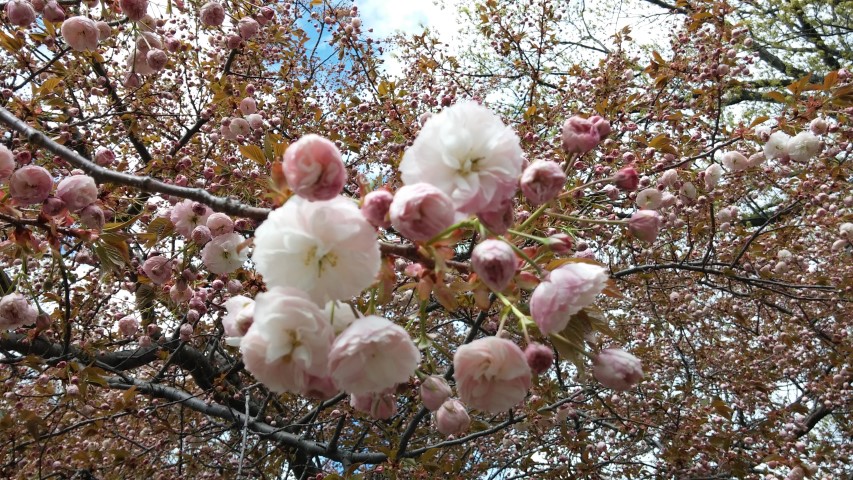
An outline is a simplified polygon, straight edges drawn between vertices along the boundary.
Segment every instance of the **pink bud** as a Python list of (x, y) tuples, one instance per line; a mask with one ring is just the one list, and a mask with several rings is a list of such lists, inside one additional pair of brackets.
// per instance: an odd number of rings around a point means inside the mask
[(234, 230), (234, 221), (226, 214), (217, 212), (210, 215), (207, 220), (206, 225), (211, 235), (215, 237), (216, 236), (232, 233)]
[(491, 210), (478, 212), (477, 217), (481, 223), (493, 233), (500, 235), (506, 233), (515, 220), (515, 213), (512, 200), (508, 198), (497, 205), (495, 209)]
[(809, 126), (812, 133), (816, 135), (821, 135), (825, 134), (828, 130), (828, 124), (825, 119), (819, 117), (812, 120)]
[(193, 290), (187, 287), (186, 283), (179, 281), (174, 285), (170, 288), (169, 293), (170, 299), (176, 304), (180, 304), (184, 303), (188, 301), (192, 298), (193, 294)]
[(99, 33), (99, 41), (103, 41), (112, 36), (112, 30), (110, 26), (107, 22), (101, 21), (96, 21), (96, 27)]
[(253, 130), (260, 130), (264, 128), (263, 118), (261, 115), (254, 113), (256, 114), (250, 114), (245, 117), (248, 122), (250, 126)]
[(631, 166), (626, 166), (619, 170), (614, 177), (614, 183), (620, 190), (627, 191), (635, 191), (639, 185), (639, 176), (636, 170)]
[(142, 19), (147, 12), (148, 4), (148, 0), (120, 0), (119, 4), (123, 13), (132, 21), (138, 21)]
[(142, 268), (146, 276), (150, 278), (152, 282), (158, 285), (166, 283), (172, 276), (172, 264), (170, 260), (165, 257), (157, 255), (146, 260), (143, 265)]
[(222, 25), (226, 16), (225, 11), (221, 4), (215, 1), (211, 1), (202, 6), (200, 10), (200, 18), (202, 23), (207, 26), (214, 27)]
[(500, 240), (489, 239), (482, 242), (473, 249), (471, 263), (473, 270), (488, 287), (497, 292), (503, 291), (512, 279), (515, 273), (517, 265), (516, 255), (511, 246)]
[(524, 352), (528, 365), (533, 373), (538, 375), (547, 371), (553, 363), (554, 359), (554, 355), (552, 349), (542, 344), (533, 342), (528, 345)]
[(62, 23), (61, 30), (62, 37), (69, 46), (76, 51), (90, 51), (96, 49), (99, 41), (99, 34), (97, 26), (94, 21), (88, 18), (80, 16), (75, 16), (66, 20)]
[(436, 412), (435, 417), (436, 430), (445, 435), (460, 435), (466, 432), (470, 426), (471, 420), (463, 403), (455, 399), (447, 399)]
[(247, 120), (240, 118), (233, 118), (228, 128), (233, 136), (246, 136), (251, 132), (251, 128)]
[(247, 97), (242, 99), (239, 105), (239, 109), (244, 116), (246, 115), (253, 114), (257, 112), (257, 105), (255, 100), (251, 97)]
[(342, 160), (340, 151), (332, 142), (325, 138), (314, 134), (308, 134), (289, 146), (285, 152), (283, 162), (283, 171), (289, 187), (298, 195), (311, 201), (329, 200), (337, 196), (342, 190), (347, 178), (347, 172)]
[(44, 19), (51, 22), (62, 22), (66, 17), (65, 12), (59, 4), (56, 1), (52, 0), (47, 2), (42, 12)]
[(98, 206), (94, 204), (91, 204), (81, 210), (79, 214), (80, 223), (87, 228), (100, 231), (105, 226), (105, 216), (103, 210)]
[(245, 17), (240, 19), (237, 26), (239, 33), (242, 38), (247, 40), (252, 38), (257, 35), (260, 30), (260, 24), (254, 19), (250, 17)]
[(115, 162), (115, 155), (112, 150), (105, 148), (101, 147), (96, 150), (95, 155), (95, 161), (98, 165), (105, 166), (109, 166)]
[(49, 172), (41, 166), (29, 165), (16, 170), (12, 175), (9, 181), (9, 193), (16, 203), (23, 205), (39, 204), (49, 197), (53, 185), (53, 180)]
[(551, 201), (557, 196), (564, 186), (566, 182), (566, 175), (556, 162), (549, 161), (537, 160), (529, 165), (524, 171), (521, 177), (520, 184), (522, 192), (531, 204), (535, 206)]
[(137, 332), (139, 328), (139, 323), (134, 317), (130, 316), (125, 316), (118, 321), (118, 329), (121, 335), (125, 337), (130, 337), (134, 336)]
[(441, 406), (450, 396), (452, 392), (450, 386), (443, 377), (432, 375), (423, 380), (420, 387), (420, 393), (421, 399), (424, 405), (429, 411), (437, 411)]
[(53, 196), (49, 197), (43, 202), (41, 212), (44, 215), (48, 217), (57, 217), (66, 215), (68, 212), (64, 202), (60, 199)]
[(14, 156), (10, 150), (4, 146), (0, 144), (0, 180), (4, 180), (10, 177), (15, 169), (15, 161)]
[(159, 71), (163, 69), (168, 62), (168, 56), (165, 51), (156, 48), (152, 48), (147, 52), (146, 57), (146, 61), (149, 66), (155, 71)]
[(56, 195), (62, 200), (70, 211), (76, 212), (93, 203), (97, 200), (98, 190), (96, 183), (92, 177), (85, 175), (73, 175), (62, 180), (57, 187)]
[(194, 330), (192, 325), (188, 323), (184, 323), (179, 330), (179, 337), (181, 342), (187, 342), (191, 340), (193, 334), (193, 330)]
[(11, 0), (6, 4), (5, 11), (9, 22), (16, 26), (27, 27), (35, 21), (36, 17), (36, 13), (33, 7), (29, 2), (22, 0)]
[(606, 387), (621, 391), (625, 391), (630, 389), (641, 381), (644, 375), (642, 370), (642, 366), (638, 358), (621, 349), (604, 349), (595, 358), (593, 362), (593, 375), (600, 383)]
[(651, 210), (639, 210), (634, 212), (628, 222), (628, 228), (632, 235), (646, 243), (653, 243), (657, 236), (661, 225), (661, 218), (657, 211)]
[(414, 241), (425, 241), (430, 239), (452, 225), (454, 220), (455, 210), (452, 200), (442, 191), (430, 184), (424, 183), (416, 183), (417, 184), (403, 186), (396, 193), (390, 207), (391, 222), (396, 230), (406, 237)]
[(598, 133), (599, 137), (599, 141), (603, 139), (611, 133), (611, 127), (609, 122), (603, 118), (599, 116), (594, 116), (589, 119), (592, 124)]
[(391, 224), (389, 216), (390, 206), (393, 200), (393, 195), (386, 190), (381, 189), (368, 193), (364, 199), (361, 208), (361, 212), (371, 225), (378, 228), (389, 228)]
[(600, 142), (600, 134), (598, 128), (588, 119), (576, 116), (573, 116), (564, 123), (562, 131), (562, 144), (567, 153), (577, 153), (582, 154), (592, 150)]
[(353, 394), (350, 397), (350, 404), (355, 410), (370, 414), (371, 417), (378, 420), (387, 420), (394, 416), (397, 412), (397, 406), (393, 393), (384, 392), (382, 393), (370, 393), (357, 395)]
[(4, 296), (0, 300), (0, 330), (13, 330), (19, 327), (32, 324), (36, 322), (38, 315), (38, 311), (33, 307), (25, 296), (15, 291)]
[(80, 395), (78, 394), (80, 394), (79, 386), (74, 384), (70, 384), (66, 386), (66, 395), (75, 397)]

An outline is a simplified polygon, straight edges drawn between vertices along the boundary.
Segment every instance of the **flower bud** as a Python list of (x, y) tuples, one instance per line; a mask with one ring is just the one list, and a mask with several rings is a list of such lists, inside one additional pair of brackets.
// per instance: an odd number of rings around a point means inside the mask
[(75, 16), (68, 19), (63, 22), (60, 30), (63, 38), (68, 45), (76, 51), (90, 51), (96, 49), (99, 41), (99, 32), (97, 26), (93, 20), (86, 17), (79, 16)]
[(120, 0), (119, 4), (123, 13), (132, 21), (138, 21), (142, 19), (147, 12), (148, 4), (148, 0)]
[(599, 141), (603, 140), (606, 136), (610, 134), (612, 130), (609, 122), (603, 118), (599, 116), (594, 116), (589, 119), (595, 129), (598, 133), (599, 137)]
[(353, 394), (350, 397), (350, 404), (355, 410), (367, 413), (373, 418), (379, 420), (387, 420), (394, 416), (397, 412), (397, 407), (396, 400), (393, 393), (385, 392), (381, 393)]
[(165, 283), (172, 277), (172, 264), (170, 260), (165, 257), (158, 255), (150, 257), (145, 261), (142, 267), (144, 273), (151, 279), (154, 284), (160, 285)]
[(552, 349), (542, 344), (533, 342), (529, 344), (524, 351), (528, 365), (533, 373), (537, 375), (544, 373), (550, 368), (554, 360), (554, 355)]
[(620, 190), (627, 191), (635, 191), (639, 185), (639, 176), (636, 170), (631, 166), (626, 166), (619, 170), (614, 177), (614, 183)]
[(511, 281), (516, 271), (517, 263), (515, 253), (510, 245), (500, 240), (489, 239), (482, 242), (473, 249), (471, 260), (472, 269), (488, 287), (497, 292), (503, 291)]
[(452, 225), (454, 220), (455, 210), (452, 200), (442, 191), (430, 184), (424, 183), (418, 183), (401, 187), (395, 195), (389, 210), (392, 224), (396, 230), (409, 239), (415, 241), (425, 241), (430, 239)]
[(361, 208), (361, 212), (371, 225), (378, 228), (389, 228), (391, 224), (389, 216), (390, 206), (393, 200), (393, 195), (386, 190), (380, 189), (369, 193), (365, 196)]
[(515, 212), (511, 199), (505, 199), (493, 210), (477, 212), (477, 217), (482, 224), (492, 232), (498, 235), (506, 233), (515, 220)]
[(119, 320), (117, 325), (119, 333), (123, 336), (127, 338), (132, 337), (136, 334), (139, 328), (139, 323), (134, 317), (130, 316), (125, 316)]
[(61, 22), (66, 19), (65, 11), (55, 0), (49, 0), (46, 4), (42, 12), (44, 19), (51, 22)]
[(34, 8), (29, 2), (22, 0), (11, 0), (6, 3), (5, 9), (6, 15), (10, 23), (17, 26), (27, 27), (35, 21), (36, 17), (36, 13)]
[(103, 210), (98, 205), (92, 204), (84, 208), (79, 213), (80, 223), (87, 228), (100, 231), (105, 226), (105, 216)]
[(420, 393), (421, 399), (424, 405), (429, 411), (437, 411), (445, 401), (449, 398), (452, 393), (450, 386), (444, 378), (436, 375), (432, 375), (423, 380), (420, 387)]
[(601, 137), (597, 126), (590, 120), (577, 116), (573, 116), (564, 123), (562, 131), (562, 144), (565, 151), (569, 153), (577, 153), (582, 154), (590, 151), (597, 146)]
[(240, 19), (237, 26), (239, 33), (240, 37), (247, 40), (252, 38), (257, 35), (260, 30), (260, 24), (254, 19), (250, 17), (245, 17)]
[(180, 304), (188, 302), (193, 296), (193, 290), (187, 287), (186, 283), (181, 283), (180, 281), (171, 287), (170, 286), (169, 295), (171, 300), (176, 304)]
[(595, 358), (593, 362), (593, 375), (600, 383), (606, 387), (621, 391), (625, 391), (631, 389), (642, 380), (643, 376), (642, 366), (640, 360), (636, 357), (621, 349), (604, 349)]
[(57, 187), (56, 194), (65, 204), (70, 211), (76, 212), (93, 203), (97, 200), (98, 192), (98, 188), (93, 178), (87, 175), (72, 175), (62, 180)]
[(232, 233), (234, 230), (234, 221), (226, 214), (217, 212), (211, 214), (207, 219), (206, 225), (209, 230), (210, 234), (214, 237), (221, 235)]
[(101, 166), (109, 166), (115, 162), (115, 155), (112, 150), (102, 147), (101, 147), (96, 150), (94, 158), (96, 163)]
[(522, 174), (520, 184), (522, 192), (531, 204), (535, 206), (551, 201), (558, 195), (564, 186), (566, 181), (566, 175), (556, 162), (537, 160), (529, 165)]
[(66, 207), (64, 202), (60, 199), (56, 197), (50, 196), (43, 202), (41, 212), (44, 215), (48, 217), (58, 217), (66, 215), (68, 211)]
[(165, 51), (156, 48), (152, 48), (147, 52), (146, 57), (146, 63), (155, 71), (159, 71), (163, 69), (168, 62), (168, 56)]
[(191, 340), (194, 331), (193, 326), (189, 323), (184, 323), (179, 330), (179, 339), (183, 342), (187, 342)]
[(200, 10), (200, 19), (203, 24), (210, 27), (214, 27), (222, 25), (226, 16), (225, 11), (221, 4), (215, 1), (211, 1), (202, 6)]
[(651, 210), (639, 210), (634, 212), (628, 222), (628, 228), (633, 236), (646, 243), (653, 243), (657, 236), (661, 225), (661, 218), (657, 211)]
[(10, 150), (4, 146), (0, 144), (0, 180), (4, 180), (10, 177), (15, 169), (15, 161), (14, 156)]
[(333, 142), (318, 135), (308, 134), (289, 146), (285, 152), (283, 162), (283, 169), (288, 185), (298, 195), (311, 201), (328, 200), (338, 196), (347, 180), (347, 172), (342, 160), (340, 152)]
[(112, 30), (110, 26), (107, 22), (103, 21), (96, 21), (96, 27), (98, 31), (99, 35), (99, 42), (107, 39), (112, 36)]
[(26, 205), (39, 204), (49, 197), (53, 185), (53, 180), (49, 172), (42, 167), (33, 165), (27, 165), (15, 171), (11, 176), (9, 183), (9, 195), (20, 205)]
[(435, 413), (435, 421), (436, 429), (441, 433), (445, 435), (460, 435), (466, 432), (470, 426), (471, 420), (463, 403), (455, 399), (447, 399)]
[(810, 123), (809, 127), (811, 132), (816, 135), (821, 135), (825, 134), (828, 130), (828, 124), (825, 119), (821, 118), (822, 117), (817, 117)]

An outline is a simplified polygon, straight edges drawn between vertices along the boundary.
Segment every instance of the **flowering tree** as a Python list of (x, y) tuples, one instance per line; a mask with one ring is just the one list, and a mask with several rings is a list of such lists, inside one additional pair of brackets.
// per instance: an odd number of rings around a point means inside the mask
[[(647, 1), (645, 10), (669, 30), (649, 49), (637, 44), (627, 27), (609, 38), (590, 12), (564, 2), (487, 0), (459, 9), (468, 26), (462, 46), (445, 44), (429, 32), (387, 41), (373, 38), (354, 5), (293, 1), (259, 7), (248, 2), (49, 1), (6, 1), (0, 37), (0, 124), (1, 328), (0, 471), (4, 477), (113, 478), (133, 477), (422, 478), (441, 473), (466, 478), (835, 478), (852, 475), (851, 370), (853, 207), (851, 153), (850, 12), (842, 5)], [(382, 56), (393, 49), (404, 68), (399, 76), (382, 72)]]

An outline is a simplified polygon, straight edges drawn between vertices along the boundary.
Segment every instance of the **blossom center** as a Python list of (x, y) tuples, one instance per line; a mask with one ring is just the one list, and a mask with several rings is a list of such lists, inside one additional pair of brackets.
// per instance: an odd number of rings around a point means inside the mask
[(459, 171), (460, 175), (467, 175), (473, 172), (479, 172), (478, 163), (485, 158), (484, 157), (466, 158), (462, 162)]
[(332, 252), (327, 252), (321, 255), (318, 254), (318, 247), (315, 245), (309, 249), (305, 257), (305, 266), (309, 266), (313, 263), (316, 263), (318, 271), (318, 275), (323, 275), (327, 266), (335, 267), (338, 261), (338, 257), (336, 253)]

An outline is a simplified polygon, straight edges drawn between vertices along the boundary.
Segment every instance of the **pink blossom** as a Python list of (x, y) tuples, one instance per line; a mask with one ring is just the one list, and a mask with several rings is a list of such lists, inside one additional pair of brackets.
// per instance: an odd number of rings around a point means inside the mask
[(148, 0), (120, 0), (119, 4), (123, 13), (132, 21), (139, 21), (146, 15), (148, 6)]
[(705, 175), (705, 183), (706, 189), (710, 191), (714, 189), (721, 178), (723, 173), (723, 171), (719, 164), (713, 163), (704, 171)]
[(180, 341), (185, 342), (189, 342), (193, 336), (194, 330), (193, 325), (189, 323), (185, 323), (180, 326), (179, 333), (179, 337)]
[(609, 122), (603, 118), (596, 115), (589, 119), (598, 133), (600, 138), (599, 141), (603, 140), (606, 136), (610, 134), (612, 130)]
[(228, 337), (238, 339), (242, 337), (247, 333), (253, 322), (255, 306), (255, 301), (247, 297), (241, 295), (237, 295), (226, 301), (224, 305), (226, 309), (227, 313), (222, 319), (222, 323), (225, 333)]
[(173, 206), (169, 217), (175, 226), (176, 231), (188, 239), (196, 227), (200, 225), (205, 225), (208, 217), (211, 215), (212, 211), (207, 207), (191, 200), (186, 200)]
[(257, 111), (257, 105), (255, 100), (251, 97), (246, 97), (241, 100), (239, 105), (239, 109), (244, 116), (246, 115), (255, 114)]
[(257, 35), (260, 30), (260, 24), (254, 19), (250, 17), (245, 17), (240, 19), (237, 26), (239, 33), (240, 37), (247, 40), (252, 38)]
[(765, 144), (764, 149), (764, 154), (767, 159), (786, 158), (788, 155), (788, 143), (791, 137), (782, 131), (778, 131), (770, 135)]
[(473, 249), (471, 257), (471, 265), (474, 271), (487, 286), (494, 291), (499, 292), (503, 291), (512, 279), (516, 271), (517, 261), (515, 253), (510, 245), (501, 240), (489, 239), (480, 243)]
[(225, 18), (225, 11), (221, 4), (215, 1), (211, 1), (202, 6), (200, 10), (200, 18), (202, 23), (207, 26), (214, 27), (222, 25)]
[(155, 72), (161, 70), (165, 67), (168, 62), (168, 55), (164, 50), (153, 48), (148, 51), (146, 55), (146, 62)]
[(585, 263), (567, 263), (552, 271), (547, 279), (541, 282), (536, 288), (530, 298), (530, 311), (541, 332), (546, 335), (562, 331), (566, 326), (571, 316), (593, 303), (596, 297), (606, 286), (609, 278), (605, 269), (599, 266)]
[(208, 216), (206, 223), (207, 228), (209, 228), (211, 235), (215, 237), (221, 235), (232, 233), (234, 230), (234, 222), (227, 214), (216, 212)]
[(5, 9), (6, 15), (10, 23), (17, 26), (27, 27), (35, 21), (36, 17), (36, 12), (30, 2), (22, 0), (11, 0), (6, 3)]
[(188, 302), (192, 298), (194, 293), (192, 289), (188, 288), (185, 282), (181, 281), (178, 281), (170, 288), (169, 293), (170, 299), (176, 304), (180, 304)]
[(64, 203), (61, 199), (51, 196), (43, 201), (41, 212), (44, 215), (48, 217), (63, 217), (67, 215), (68, 211)]
[(788, 145), (788, 155), (792, 160), (803, 163), (807, 162), (821, 151), (822, 147), (820, 139), (812, 133), (808, 131), (802, 131), (789, 140)]
[(248, 122), (248, 121), (242, 118), (233, 118), (230, 124), (229, 129), (232, 135), (237, 136), (246, 136), (251, 132), (251, 127)]
[(724, 167), (733, 172), (739, 172), (748, 168), (749, 164), (748, 160), (742, 153), (735, 151), (730, 151), (723, 154), (721, 159)]
[(355, 410), (369, 414), (373, 418), (379, 420), (387, 420), (394, 416), (397, 412), (397, 405), (392, 388), (387, 391), (379, 393), (369, 393), (357, 395), (353, 394), (350, 397), (350, 404)]
[(389, 216), (390, 206), (393, 200), (393, 195), (386, 190), (380, 189), (369, 193), (365, 196), (361, 207), (361, 211), (364, 216), (374, 227), (380, 228), (389, 228), (391, 224)]
[(630, 389), (641, 381), (644, 375), (640, 361), (638, 358), (621, 349), (604, 349), (595, 358), (593, 364), (593, 375), (600, 383), (606, 387), (621, 391), (625, 391)]
[(142, 269), (146, 276), (148, 276), (154, 284), (160, 285), (169, 281), (172, 277), (172, 262), (166, 257), (160, 255), (156, 255), (147, 259), (143, 264)]
[(354, 321), (335, 341), (328, 359), (332, 377), (339, 388), (351, 394), (377, 393), (407, 381), (414, 372), (421, 358), (420, 353), (407, 332), (401, 327), (382, 317), (371, 315)]
[(390, 207), (390, 216), (393, 227), (404, 236), (415, 241), (427, 241), (453, 224), (455, 212), (452, 200), (444, 192), (432, 185), (425, 183), (417, 183), (401, 187), (395, 195)]
[(211, 273), (218, 274), (227, 274), (239, 269), (248, 258), (248, 253), (246, 248), (239, 248), (244, 241), (243, 237), (237, 233), (228, 233), (230, 234), (221, 235), (214, 237), (211, 241), (206, 244), (201, 253), (203, 263)]
[(190, 237), (193, 242), (199, 245), (205, 245), (213, 239), (213, 235), (209, 228), (205, 225), (199, 225), (194, 228)]
[(252, 114), (246, 115), (246, 119), (249, 124), (251, 129), (256, 130), (260, 130), (264, 128), (264, 124), (263, 117), (259, 114), (254, 113)]
[(825, 134), (828, 130), (829, 126), (825, 119), (821, 118), (822, 117), (817, 117), (811, 121), (809, 127), (811, 132), (816, 135), (821, 135)]
[(0, 300), (0, 330), (13, 330), (22, 326), (35, 323), (39, 312), (32, 306), (27, 298), (19, 293), (14, 292), (3, 296)]
[(601, 139), (601, 135), (597, 125), (590, 120), (577, 116), (573, 116), (564, 123), (562, 131), (562, 144), (565, 151), (569, 153), (574, 153), (583, 154), (590, 151), (597, 146)]
[(457, 389), (462, 400), (473, 408), (496, 414), (507, 410), (517, 405), (524, 399), (531, 384), (531, 373), (524, 354), (518, 346), (510, 340), (494, 337), (485, 337), (459, 347), (455, 353), (453, 363)]
[(657, 184), (664, 187), (669, 187), (675, 184), (678, 180), (678, 174), (677, 170), (673, 169), (668, 169), (662, 174)]
[(463, 403), (456, 399), (447, 399), (435, 413), (435, 425), (437, 430), (444, 435), (448, 436), (453, 435), (460, 435), (466, 432), (470, 426), (471, 420)]
[(120, 319), (117, 324), (118, 330), (121, 335), (128, 338), (134, 336), (137, 332), (139, 328), (139, 322), (134, 317), (130, 316), (125, 316)]
[(53, 22), (62, 22), (66, 17), (64, 9), (54, 0), (49, 0), (46, 4), (42, 12), (43, 17), (46, 21)]
[(102, 147), (100, 147), (96, 150), (94, 158), (96, 163), (101, 166), (108, 166), (114, 163), (116, 158), (114, 153), (112, 150)]
[(0, 180), (5, 180), (11, 176), (15, 168), (15, 163), (14, 156), (10, 150), (4, 146), (0, 144)]
[(275, 287), (266, 292), (259, 293), (256, 297), (254, 320), (239, 344), (247, 370), (273, 391), (280, 393), (289, 392), (305, 394), (316, 389), (317, 379), (329, 377), (328, 359), (334, 335), (328, 321), (318, 307), (302, 291), (291, 288)]
[(493, 234), (501, 235), (507, 232), (515, 220), (515, 210), (511, 199), (507, 199), (498, 203), (493, 210), (483, 211), (477, 212), (477, 217), (481, 224), (490, 230)]
[(535, 206), (551, 201), (558, 195), (565, 185), (566, 181), (566, 175), (557, 163), (550, 161), (537, 160), (529, 165), (522, 174), (520, 182), (522, 192), (531, 204)]
[(98, 29), (99, 37), (99, 42), (107, 39), (112, 36), (112, 30), (110, 26), (107, 22), (103, 21), (96, 21), (96, 28)]
[(420, 388), (420, 395), (422, 402), (427, 409), (431, 411), (435, 411), (440, 408), (443, 403), (449, 398), (452, 393), (451, 388), (447, 382), (442, 376), (432, 375), (422, 381)]
[(66, 20), (62, 23), (61, 30), (62, 37), (69, 46), (76, 51), (90, 51), (96, 49), (99, 41), (99, 32), (97, 26), (93, 20), (86, 17), (79, 16), (75, 16)]
[(87, 228), (100, 231), (105, 226), (105, 217), (103, 209), (97, 205), (91, 204), (82, 209), (79, 214), (80, 223)]
[(335, 144), (327, 139), (315, 134), (307, 134), (289, 146), (285, 152), (283, 162), (283, 170), (289, 187), (298, 195), (312, 201), (329, 200), (340, 194), (347, 179), (347, 173), (339, 151)]
[(631, 166), (626, 166), (619, 170), (614, 176), (614, 183), (620, 190), (627, 191), (635, 191), (639, 185), (639, 176), (636, 170)]
[(661, 217), (655, 210), (639, 210), (634, 212), (628, 222), (628, 228), (633, 236), (646, 243), (653, 243), (657, 236), (661, 225)]
[(551, 348), (539, 343), (529, 343), (524, 352), (528, 365), (533, 373), (537, 375), (544, 373), (550, 368), (554, 361), (554, 354)]
[(662, 192), (655, 188), (648, 188), (641, 191), (637, 194), (635, 204), (641, 209), (657, 210), (661, 206), (662, 196)]
[(33, 165), (27, 165), (15, 171), (11, 176), (9, 182), (9, 194), (18, 204), (25, 205), (39, 204), (49, 197), (53, 184), (53, 179), (48, 171), (42, 167)]
[(65, 204), (70, 211), (75, 212), (80, 210), (93, 203), (97, 200), (98, 192), (98, 188), (93, 178), (87, 175), (73, 175), (63, 179), (57, 186), (56, 194)]
[(306, 377), (306, 383), (301, 393), (307, 397), (323, 401), (331, 398), (337, 395), (340, 391), (336, 386), (332, 378), (328, 376), (316, 376), (310, 375)]

